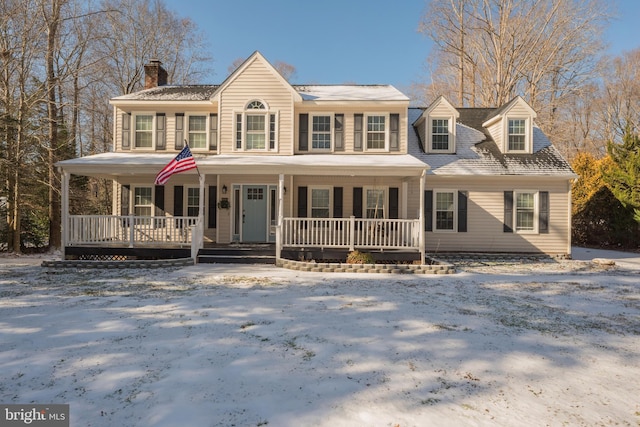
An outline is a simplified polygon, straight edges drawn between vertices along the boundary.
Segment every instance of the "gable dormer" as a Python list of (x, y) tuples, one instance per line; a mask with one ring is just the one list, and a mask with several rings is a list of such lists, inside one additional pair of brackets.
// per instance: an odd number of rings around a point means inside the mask
[(527, 102), (519, 96), (517, 96), (509, 102), (495, 111), (483, 124), (499, 147), (502, 153), (523, 154), (533, 154), (533, 122), (537, 115)]
[(424, 144), (424, 149), (426, 153), (437, 154), (452, 154), (456, 152), (456, 122), (459, 117), (459, 113), (447, 100), (444, 96), (441, 96), (428, 107), (414, 124)]

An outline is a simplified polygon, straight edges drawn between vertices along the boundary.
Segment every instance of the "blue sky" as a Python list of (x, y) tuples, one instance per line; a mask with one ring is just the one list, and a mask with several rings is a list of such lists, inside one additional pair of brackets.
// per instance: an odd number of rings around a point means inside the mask
[[(245, 58), (258, 49), (271, 63), (282, 61), (297, 67), (292, 83), (319, 84), (353, 83), (364, 84), (392, 84), (402, 89), (417, 81), (426, 79), (425, 62), (432, 47), (430, 39), (416, 31), (426, 6), (425, 0), (214, 0), (164, 0), (170, 9), (195, 21), (208, 38), (215, 61), (213, 81), (200, 83), (220, 83), (228, 74), (228, 67), (236, 58)], [(617, 0), (619, 18), (613, 21), (606, 35), (610, 53), (617, 54), (640, 46), (640, 32), (637, 28), (640, 17), (640, 0)]]

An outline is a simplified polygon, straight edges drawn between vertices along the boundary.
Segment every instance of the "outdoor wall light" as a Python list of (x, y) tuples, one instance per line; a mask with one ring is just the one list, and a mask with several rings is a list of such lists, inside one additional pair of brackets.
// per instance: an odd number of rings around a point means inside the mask
[(223, 185), (222, 188), (222, 194), (227, 194), (227, 190), (228, 190), (226, 185)]

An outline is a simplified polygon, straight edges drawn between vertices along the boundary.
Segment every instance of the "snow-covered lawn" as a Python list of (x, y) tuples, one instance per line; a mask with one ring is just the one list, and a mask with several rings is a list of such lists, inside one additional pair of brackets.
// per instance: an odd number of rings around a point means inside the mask
[(531, 264), (468, 264), (458, 275), (434, 276), (294, 272), (270, 266), (202, 265), (179, 269), (54, 271), (19, 258), (0, 261), (0, 403), (70, 403), (71, 426), (428, 426), (549, 426), (639, 425), (640, 416), (640, 271), (580, 261)]

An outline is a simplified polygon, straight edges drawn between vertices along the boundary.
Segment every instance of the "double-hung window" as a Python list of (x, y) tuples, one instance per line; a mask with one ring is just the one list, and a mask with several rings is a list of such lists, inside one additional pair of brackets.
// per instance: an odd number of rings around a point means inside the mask
[(515, 192), (515, 216), (516, 232), (535, 232), (536, 230), (537, 192)]
[(315, 115), (311, 116), (312, 150), (331, 150), (331, 133), (332, 135), (331, 125), (332, 117), (329, 115)]
[(207, 135), (208, 131), (207, 120), (208, 117), (205, 115), (188, 115), (188, 140), (190, 148), (195, 149), (208, 149), (207, 140)]
[(134, 187), (133, 214), (136, 216), (152, 216), (153, 208), (152, 187)]
[(450, 147), (449, 146), (449, 119), (431, 119), (431, 151), (448, 151)]
[(276, 150), (277, 128), (277, 115), (270, 112), (266, 104), (259, 100), (255, 100), (248, 103), (245, 108), (244, 112), (236, 114), (235, 138), (236, 142), (235, 146), (236, 150)]
[(527, 134), (526, 129), (526, 125), (527, 121), (524, 119), (508, 119), (508, 151), (526, 151), (526, 138)]
[(312, 218), (330, 218), (330, 213), (331, 193), (330, 188), (312, 188), (311, 193), (310, 210)]
[(434, 191), (435, 201), (435, 231), (455, 231), (456, 196), (456, 193), (452, 191)]
[(136, 114), (134, 122), (135, 129), (134, 138), (134, 148), (153, 148), (154, 119), (154, 115), (150, 114)]
[(385, 214), (386, 194), (384, 189), (374, 188), (367, 188), (366, 191), (366, 218), (385, 218)]
[(366, 120), (366, 148), (369, 150), (383, 150), (387, 148), (386, 144), (387, 138), (387, 115), (367, 115)]

